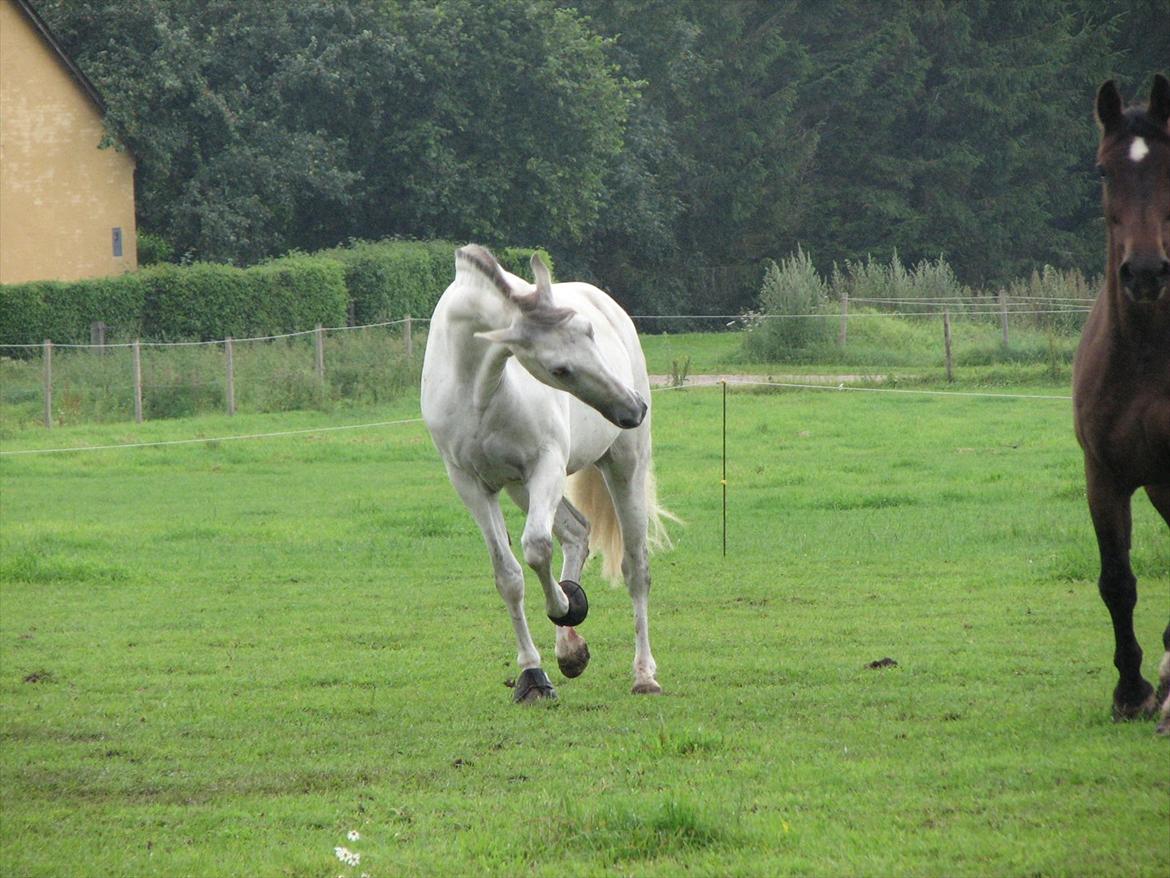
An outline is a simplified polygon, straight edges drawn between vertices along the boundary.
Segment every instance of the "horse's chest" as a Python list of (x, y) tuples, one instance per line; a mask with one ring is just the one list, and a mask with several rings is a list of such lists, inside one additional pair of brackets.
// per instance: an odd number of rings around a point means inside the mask
[(1133, 485), (1170, 484), (1170, 395), (1147, 390), (1128, 396), (1122, 394), (1107, 411), (1097, 435), (1097, 454), (1108, 463), (1111, 470), (1124, 476), (1125, 480)]

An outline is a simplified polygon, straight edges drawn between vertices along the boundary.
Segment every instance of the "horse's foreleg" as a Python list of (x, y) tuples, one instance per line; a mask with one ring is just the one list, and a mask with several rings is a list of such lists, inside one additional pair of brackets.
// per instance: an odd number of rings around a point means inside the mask
[(616, 456), (601, 465), (619, 520), (623, 541), (622, 573), (632, 602), (635, 627), (635, 653), (633, 665), (634, 682), (632, 690), (635, 694), (658, 694), (663, 691), (656, 679), (657, 667), (650, 647), (648, 612), (648, 601), (651, 583), (647, 537), (648, 515), (646, 491), (647, 463), (640, 461), (621, 462)]
[(453, 467), (448, 467), (450, 480), (481, 529), (491, 560), (497, 589), (504, 601), (512, 621), (518, 649), (517, 662), (523, 672), (516, 691), (516, 700), (521, 701), (544, 697), (555, 697), (555, 692), (541, 669), (541, 657), (533, 642), (524, 613), (524, 581), (523, 570), (511, 551), (505, 522), (499, 505), (497, 492), (492, 492), (477, 479)]
[(1120, 676), (1113, 697), (1113, 711), (1115, 719), (1127, 719), (1152, 713), (1156, 705), (1154, 689), (1141, 675), (1142, 651), (1136, 639), (1133, 627), (1133, 612), (1137, 601), (1136, 580), (1130, 565), (1131, 517), (1131, 494), (1124, 491), (1092, 461), (1086, 460), (1088, 502), (1099, 547), (1101, 568), (1098, 583), (1101, 596), (1111, 616), (1115, 640), (1114, 664)]
[[(1157, 729), (1159, 734), (1170, 735), (1170, 623), (1163, 633), (1164, 654), (1159, 668), (1159, 684), (1156, 695), (1161, 700), (1160, 720)], [(1162, 486), (1149, 486), (1145, 489), (1151, 501), (1168, 526), (1170, 526), (1170, 487)]]
[(576, 613), (572, 613), (574, 621), (562, 622), (575, 608), (570, 606), (570, 598), (551, 574), (553, 554), (553, 532), (555, 515), (563, 496), (565, 481), (563, 462), (551, 461), (541, 463), (531, 472), (523, 486), (509, 486), (509, 493), (526, 514), (525, 526), (520, 540), (525, 560), (537, 575), (545, 594), (546, 612), (550, 619), (559, 624), (577, 624)]

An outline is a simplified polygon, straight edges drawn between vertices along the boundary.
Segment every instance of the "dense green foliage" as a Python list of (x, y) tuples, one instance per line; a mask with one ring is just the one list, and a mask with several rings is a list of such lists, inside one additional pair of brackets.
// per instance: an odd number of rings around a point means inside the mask
[[(540, 589), (529, 574), (528, 613), (561, 702), (525, 710), (508, 703), (516, 649), (477, 528), (450, 485), (421, 423), (302, 436), (67, 455), (0, 458), (4, 513), (0, 539), (0, 872), (22, 878), (136, 876), (665, 876), (1164, 876), (1166, 859), (1166, 748), (1148, 723), (1113, 724), (1110, 715), (1112, 633), (1094, 584), (1097, 563), (1067, 402), (824, 392), (731, 395), (728, 408), (729, 555), (721, 556), (721, 403), (717, 389), (654, 394), (655, 449), (660, 498), (683, 519), (673, 551), (652, 557), (651, 629), (663, 697), (629, 695), (633, 632), (628, 598), (588, 568), (590, 668), (576, 681), (557, 674)], [(417, 398), (340, 420), (318, 414), (224, 417), (9, 435), (4, 450), (288, 431), (416, 417)], [(1140, 581), (1135, 623), (1153, 674), (1170, 594), (1170, 543), (1149, 502), (1135, 497), (1133, 562)], [(339, 844), (363, 853), (359, 869), (342, 868), (333, 854)], [(520, 533), (514, 507), (505, 500), (511, 533)], [(866, 668), (887, 655), (898, 667)]]
[[(430, 314), (453, 275), (453, 255), (458, 246), (447, 241), (357, 242), (314, 255), (296, 254), (243, 269), (221, 263), (157, 264), (132, 274), (71, 282), (37, 282), (0, 286), (0, 345), (39, 344), (47, 338), (58, 344), (89, 343), (91, 322), (105, 321), (111, 339), (127, 340), (138, 337), (154, 341), (218, 340), (307, 330), (318, 324), (338, 327), (348, 322), (360, 324)], [(537, 251), (552, 269), (554, 261), (546, 251), (504, 246), (495, 253), (504, 268), (531, 281), (530, 258)]]
[(343, 264), (333, 259), (294, 255), (245, 269), (210, 262), (185, 265), (160, 264), (121, 276), (66, 282), (36, 282), (0, 286), (0, 345), (37, 344), (47, 338), (58, 344), (88, 344), (91, 322), (106, 322), (110, 340), (209, 340), (303, 330), (319, 323), (333, 326), (345, 324), (347, 297)]
[(1117, 75), (1127, 96), (1144, 99), (1152, 73), (1170, 57), (1170, 27), (1163, 0), (1067, 0), (893, 3), (727, 0), (292, 0), (273, 5), (196, 0), (42, 0), (42, 12), (108, 99), (110, 127), (137, 155), (140, 225), (192, 259), (254, 262), (292, 249), (317, 250), (351, 238), (406, 237), (539, 242), (558, 254), (567, 275), (596, 278), (639, 313), (723, 313), (751, 306), (766, 262), (803, 246), (819, 267), (897, 252), (912, 262), (945, 255), (964, 283), (1006, 282), (1047, 264), (1087, 271), (1099, 263), (1102, 233), (1091, 159), (1095, 138), (1091, 109), (1093, 90), (1106, 76)]

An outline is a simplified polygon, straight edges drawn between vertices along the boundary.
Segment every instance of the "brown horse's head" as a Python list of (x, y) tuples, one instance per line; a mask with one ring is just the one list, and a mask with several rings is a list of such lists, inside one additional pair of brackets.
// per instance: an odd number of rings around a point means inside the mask
[(1163, 75), (1156, 75), (1148, 107), (1124, 108), (1120, 93), (1112, 80), (1103, 84), (1097, 93), (1096, 112), (1103, 132), (1097, 156), (1098, 167), (1104, 181), (1103, 202), (1108, 231), (1108, 284), (1115, 289), (1119, 288), (1135, 302), (1154, 302), (1170, 291), (1170, 111), (1170, 82)]

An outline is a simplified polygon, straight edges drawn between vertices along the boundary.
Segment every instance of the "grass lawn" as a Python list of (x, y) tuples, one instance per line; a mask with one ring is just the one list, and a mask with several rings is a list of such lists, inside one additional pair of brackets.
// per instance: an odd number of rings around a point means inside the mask
[[(561, 700), (548, 706), (514, 707), (504, 681), (515, 675), (513, 637), (478, 532), (450, 486), (421, 423), (256, 440), (0, 458), (0, 873), (17, 876), (668, 875), (1162, 876), (1170, 862), (1170, 748), (1149, 723), (1111, 723), (1112, 633), (1095, 587), (1096, 563), (1068, 402), (856, 393), (732, 391), (728, 408), (728, 556), (721, 556), (721, 398), (717, 388), (656, 393), (654, 430), (661, 500), (684, 519), (673, 551), (654, 558), (651, 627), (663, 697), (631, 696), (632, 624), (628, 598), (586, 569), (592, 666), (572, 682), (557, 674), (539, 589), (529, 576), (529, 616)], [(361, 411), (205, 418), (5, 433), (4, 450), (279, 432), (414, 417), (416, 400)], [(1134, 565), (1141, 581), (1137, 623), (1151, 677), (1170, 608), (1170, 538), (1149, 504), (1135, 501)], [(694, 347), (648, 345), (653, 363)], [(702, 351), (703, 365), (723, 363), (719, 338)], [(362, 853), (356, 868), (334, 858), (340, 845)], [(897, 667), (866, 667), (889, 656)]]

